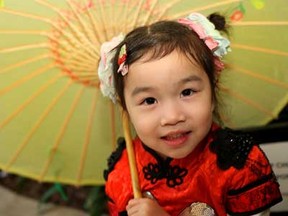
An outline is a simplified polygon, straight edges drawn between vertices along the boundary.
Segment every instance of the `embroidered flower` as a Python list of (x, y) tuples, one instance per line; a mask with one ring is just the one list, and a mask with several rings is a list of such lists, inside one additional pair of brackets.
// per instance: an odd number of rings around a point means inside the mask
[(215, 60), (215, 64), (218, 70), (222, 70), (224, 68), (224, 64), (221, 62), (221, 58), (225, 55), (226, 55), (229, 50), (230, 52), (230, 41), (222, 36), (218, 30), (216, 30), (214, 24), (209, 21), (206, 17), (199, 13), (191, 13), (188, 17), (184, 18), (178, 20), (179, 23), (189, 26), (192, 29), (198, 34), (199, 38), (203, 40), (210, 50), (212, 51), (216, 58)]
[(182, 184), (184, 180), (184, 177), (188, 174), (188, 170), (184, 168), (180, 168), (178, 165), (172, 166), (169, 164), (164, 165), (163, 163), (161, 167), (161, 165), (157, 163), (156, 164), (150, 163), (147, 166), (143, 167), (144, 178), (148, 180), (153, 184), (155, 184), (158, 180), (165, 179), (166, 179), (166, 185), (169, 187), (174, 187)]
[(115, 55), (116, 50), (112, 50), (123, 41), (124, 37), (124, 36), (121, 32), (121, 34), (115, 37), (110, 41), (106, 42), (101, 45), (100, 54), (100, 60), (98, 68), (98, 74), (100, 82), (100, 87), (101, 91), (104, 96), (108, 96), (115, 104), (116, 102), (116, 94), (113, 81), (113, 77), (112, 60)]
[(152, 184), (154, 184), (160, 179), (164, 178), (163, 173), (162, 174), (160, 168), (158, 164), (154, 164), (150, 163), (148, 165), (143, 168), (144, 178), (150, 181), (151, 181)]

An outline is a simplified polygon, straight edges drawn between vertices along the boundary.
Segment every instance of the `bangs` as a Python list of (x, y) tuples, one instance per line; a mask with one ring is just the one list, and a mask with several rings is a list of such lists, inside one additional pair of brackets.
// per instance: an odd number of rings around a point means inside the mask
[[(214, 63), (213, 59), (213, 54), (209, 48), (206, 45), (203, 40), (199, 39), (199, 36), (193, 31), (186, 26), (176, 22), (170, 21), (163, 21), (154, 24), (147, 28), (143, 27), (137, 30), (139, 31), (134, 33), (134, 37), (131, 39), (128, 34), (125, 42), (130, 45), (127, 50), (127, 55), (128, 57), (126, 63), (129, 65), (140, 59), (144, 57), (146, 62), (149, 61), (162, 58), (176, 50), (185, 55), (191, 62), (195, 62), (199, 64), (205, 71), (210, 71), (215, 69), (211, 68), (211, 64), (213, 68)], [(135, 37), (135, 33), (139, 36)]]

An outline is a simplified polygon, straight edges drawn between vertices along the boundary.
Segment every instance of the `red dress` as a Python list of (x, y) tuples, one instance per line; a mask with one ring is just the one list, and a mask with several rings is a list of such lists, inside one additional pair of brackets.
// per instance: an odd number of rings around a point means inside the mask
[[(157, 201), (170, 215), (175, 216), (179, 215), (184, 209), (193, 203), (200, 202), (208, 204), (215, 211), (216, 215), (223, 216), (228, 214), (233, 215), (249, 215), (258, 213), (281, 201), (282, 199), (279, 187), (268, 160), (263, 152), (257, 145), (253, 145), (251, 141), (246, 137), (236, 135), (232, 132), (223, 131), (223, 135), (215, 136), (215, 132), (211, 132), (203, 142), (199, 144), (195, 150), (186, 157), (182, 159), (173, 159), (169, 158), (165, 160), (161, 159), (153, 150), (143, 145), (137, 137), (134, 141), (136, 161), (139, 177), (140, 185), (142, 192), (149, 191)], [(106, 193), (109, 198), (108, 204), (110, 213), (113, 216), (125, 214), (125, 209), (129, 200), (133, 198), (128, 161), (127, 152), (125, 148), (113, 154), (114, 161), (110, 163), (110, 169), (106, 174), (107, 179), (106, 186)]]

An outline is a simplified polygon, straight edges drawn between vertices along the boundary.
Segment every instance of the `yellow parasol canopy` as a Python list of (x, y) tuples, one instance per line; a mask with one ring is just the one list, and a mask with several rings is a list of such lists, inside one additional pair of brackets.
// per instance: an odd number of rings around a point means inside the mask
[(87, 0), (8, 0), (0, 10), (0, 169), (42, 181), (59, 182), (77, 185), (94, 185), (103, 183), (102, 172), (106, 167), (106, 159), (114, 147), (117, 137), (122, 134), (119, 113), (109, 100), (101, 96), (97, 74), (100, 45), (121, 32), (126, 33), (135, 27), (165, 19), (177, 19), (195, 11), (208, 15), (213, 12), (217, 11), (227, 16), (232, 27), (231, 37), (232, 51), (226, 60), (230, 67), (221, 75), (220, 86), (225, 105), (221, 111), (226, 125), (235, 128), (262, 125), (276, 117), (288, 100), (288, 40), (286, 36), (288, 29), (287, 0), (204, 0)]

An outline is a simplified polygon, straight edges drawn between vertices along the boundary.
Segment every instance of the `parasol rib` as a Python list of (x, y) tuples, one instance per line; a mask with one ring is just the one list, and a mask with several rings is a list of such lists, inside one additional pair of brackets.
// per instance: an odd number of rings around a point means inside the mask
[[(261, 75), (260, 73), (256, 73), (252, 71), (242, 68), (238, 66), (234, 66), (236, 67), (232, 67), (239, 72), (246, 74), (252, 77), (254, 77), (260, 80), (262, 80), (266, 82), (283, 88), (288, 89), (288, 83), (283, 82), (269, 78), (269, 77)], [(232, 71), (234, 70), (230, 71), (230, 72), (234, 72)]]
[[(113, 29), (112, 30), (113, 36), (120, 35), (118, 34), (123, 33), (127, 30), (125, 30), (125, 26), (127, 26), (127, 20), (129, 20), (129, 18), (125, 19), (125, 9), (129, 3), (128, 2), (129, 0), (125, 1), (127, 2), (121, 2), (119, 1), (115, 7), (110, 7), (109, 13), (109, 15), (107, 10), (106, 16), (110, 21), (109, 25), (112, 25), (109, 27)], [(116, 11), (115, 9), (116, 6)]]
[(70, 35), (66, 32), (65, 31), (63, 35), (67, 38), (68, 45), (66, 42), (66, 41), (61, 40), (52, 36), (50, 38), (54, 43), (55, 44), (51, 44), (50, 48), (52, 52), (55, 55), (56, 59), (55, 58), (56, 61), (60, 59), (63, 57), (67, 58), (68, 56), (68, 59), (73, 57), (73, 56), (77, 55), (77, 59), (80, 61), (92, 62), (96, 60), (90, 55), (79, 48), (81, 43), (81, 42), (77, 40)]
[(0, 96), (15, 88), (24, 83), (30, 80), (36, 76), (41, 74), (47, 71), (52, 68), (53, 68), (53, 64), (50, 63), (45, 66), (44, 66), (28, 75), (11, 84), (11, 85), (4, 88), (0, 90)]
[[(92, 81), (98, 81), (98, 78), (94, 75), (89, 75), (85, 76), (81, 76), (81, 80), (84, 85), (88, 85), (91, 84)], [(97, 82), (98, 84), (100, 83), (98, 82)]]
[(91, 110), (87, 116), (87, 121), (88, 123), (86, 129), (85, 141), (83, 145), (83, 148), (81, 153), (80, 160), (79, 168), (77, 173), (77, 177), (76, 179), (77, 185), (81, 185), (81, 181), (87, 157), (87, 153), (90, 142), (91, 133), (93, 124), (93, 120), (96, 112), (97, 103), (99, 96), (99, 94), (96, 94), (93, 101), (91, 108)]
[(78, 58), (79, 55), (75, 56), (72, 55), (67, 58), (65, 58), (65, 62), (67, 65), (71, 64), (71, 65), (83, 67), (94, 72), (94, 74), (95, 74), (96, 62), (92, 62), (88, 61), (85, 59), (80, 58), (80, 61)]
[(36, 20), (42, 21), (48, 23), (48, 24), (52, 24), (50, 19), (48, 18), (43, 17), (31, 14), (24, 13), (22, 12), (16, 11), (9, 9), (5, 8), (1, 8), (1, 12), (7, 13), (10, 14), (24, 17), (29, 18)]
[(1, 74), (11, 71), (12, 69), (19, 68), (19, 67), (27, 65), (31, 63), (36, 62), (42, 59), (45, 59), (51, 57), (49, 54), (43, 54), (45, 55), (40, 55), (33, 58), (26, 59), (22, 61), (17, 62), (16, 64), (12, 64), (5, 67), (1, 69), (0, 70), (0, 74)]
[(152, 5), (151, 8), (150, 6), (147, 14), (145, 19), (144, 17), (144, 20), (142, 24), (143, 25), (147, 25), (149, 22), (149, 18), (151, 17), (152, 13), (155, 9), (156, 5), (158, 4), (159, 0), (155, 0)]
[(237, 21), (239, 22), (235, 22), (231, 23), (231, 26), (268, 26), (266, 27), (271, 26), (284, 26), (288, 25), (288, 21)]
[(5, 34), (18, 35), (16, 34), (23, 35), (27, 35), (25, 34), (32, 35), (37, 35), (48, 36), (48, 33), (45, 31), (29, 30), (0, 30), (0, 34)]
[[(68, 35), (64, 30), (64, 34), (63, 34), (62, 29), (62, 28), (54, 23), (49, 19), (35, 15), (29, 14), (24, 13), (7, 9), (1, 9), (1, 11), (11, 14), (25, 17), (37, 20), (46, 22), (46, 23), (50, 24), (56, 29), (60, 32), (66, 37), (68, 38), (68, 41), (74, 40), (72, 41), (79, 45), (79, 46), (83, 46), (83, 44), (79, 42), (75, 38)], [(12, 52), (25, 49), (38, 48), (45, 47), (46, 49), (47, 45), (48, 44), (40, 44), (40, 46), (36, 45), (32, 45), (20, 46), (13, 48), (3, 49), (2, 52)], [(89, 55), (84, 56), (87, 58), (93, 58)], [(57, 37), (55, 41), (57, 41), (58, 38)], [(96, 53), (98, 52), (97, 50)], [(0, 51), (1, 53), (1, 49)], [(60, 14), (61, 16), (61, 13)], [(85, 46), (84, 47), (85, 49)], [(88, 51), (89, 53), (89, 50)]]
[[(205, 6), (201, 7), (197, 7), (177, 14), (175, 14), (172, 16), (170, 16), (170, 19), (175, 20), (179, 18), (183, 17), (193, 12), (201, 12), (206, 10), (209, 9), (225, 6), (225, 5), (237, 2), (241, 2), (243, 0), (228, 0), (224, 1), (211, 4), (209, 4)], [(175, 3), (168, 4), (165, 10), (163, 10), (163, 13), (157, 18), (161, 19), (163, 18), (163, 14), (172, 7), (173, 7)], [(178, 2), (182, 2), (180, 1), (175, 1)]]
[(89, 115), (87, 115), (88, 119), (88, 122), (86, 132), (85, 140), (83, 149), (81, 153), (80, 160), (79, 168), (77, 173), (77, 177), (76, 179), (77, 185), (79, 185), (81, 184), (81, 180), (83, 173), (84, 168), (86, 160), (87, 153), (90, 141), (91, 134), (93, 122), (94, 117), (96, 112), (97, 102), (99, 95), (95, 95), (91, 108)]
[[(91, 23), (93, 32), (94, 32), (97, 43), (97, 44), (95, 43), (96, 46), (100, 47), (100, 46), (103, 40), (104, 42), (105, 40), (104, 36), (103, 38), (101, 32), (97, 29), (99, 29), (99, 25), (96, 24), (96, 19), (94, 15), (92, 14), (90, 10), (88, 10), (88, 16)], [(98, 37), (98, 41), (97, 39)]]
[[(119, 28), (125, 30), (125, 32), (131, 31), (135, 26), (137, 22), (137, 20), (133, 20), (135, 21), (133, 22), (131, 22), (129, 21), (134, 19), (134, 18), (129, 18), (135, 16), (135, 19), (138, 19), (137, 18), (137, 13), (140, 13), (141, 8), (141, 4), (143, 4), (143, 1), (140, 2), (140, 3), (133, 1), (129, 1), (131, 2), (126, 2), (126, 7), (124, 9), (124, 19), (122, 23), (123, 25)], [(126, 21), (128, 20), (129, 22)]]
[(0, 123), (0, 128), (6, 127), (4, 126), (6, 125), (22, 111), (41, 93), (47, 88), (50, 86), (45, 85), (43, 86), (36, 92), (32, 95), (20, 106), (5, 119)]
[(84, 35), (85, 35), (87, 39), (91, 39), (86, 41), (90, 42), (87, 44), (89, 45), (91, 50), (92, 50), (96, 53), (98, 54), (96, 55), (100, 55), (100, 53), (98, 49), (93, 47), (96, 47), (94, 43), (92, 42), (91, 44), (91, 41), (95, 41), (95, 36), (87, 25), (87, 22), (84, 22), (82, 18), (80, 17), (75, 8), (70, 1), (68, 1), (68, 5), (69, 5), (73, 12), (80, 24), (81, 28), (82, 31), (83, 29)]
[[(89, 40), (87, 40), (86, 36), (71, 22), (70, 22), (64, 14), (56, 7), (55, 7), (47, 2), (43, 0), (37, 0), (35, 1), (51, 9), (56, 12), (67, 25), (71, 29), (74, 34), (79, 40), (83, 42), (84, 43), (79, 43), (81, 47), (89, 53), (96, 58), (95, 52), (97, 52), (92, 45), (91, 47)], [(87, 48), (86, 44), (90, 45), (90, 49), (92, 47), (94, 51), (94, 52)], [(54, 26), (55, 26), (54, 22), (53, 25)], [(61, 28), (60, 31), (61, 33)]]
[(166, 14), (168, 10), (176, 4), (182, 1), (180, 0), (175, 0), (169, 3), (167, 3), (165, 7), (163, 7), (162, 13), (159, 13), (158, 18), (157, 16), (156, 20), (160, 20), (163, 19), (164, 15)]
[(78, 77), (82, 77), (81, 78), (88, 75), (96, 77), (95, 75), (95, 71), (94, 73), (93, 68), (96, 68), (96, 65), (91, 66), (83, 64), (78, 64), (80, 63), (75, 60), (69, 60), (69, 62), (66, 62), (66, 65), (69, 65), (69, 68), (75, 72), (75, 71), (79, 71), (79, 73), (77, 73)]
[[(86, 62), (87, 65), (87, 62), (90, 63), (95, 61), (94, 57), (93, 57), (86, 52), (84, 52), (76, 46), (75, 47), (71, 47), (67, 46), (62, 43), (63, 44), (61, 44), (64, 49), (65, 50), (61, 49), (61, 56), (62, 56), (67, 60), (74, 58), (75, 58), (80, 62)], [(59, 50), (57, 50), (59, 54), (60, 56)]]
[(108, 26), (106, 22), (105, 16), (105, 12), (103, 8), (103, 3), (102, 5), (101, 0), (99, 0), (97, 5), (101, 7), (99, 7), (100, 9), (100, 14), (99, 19), (100, 17), (101, 26), (103, 30), (103, 34), (105, 35), (105, 41), (108, 41), (111, 37), (109, 34), (108, 36), (107, 29), (103, 28), (107, 26)]
[[(128, 0), (127, 3), (126, 5), (125, 3), (124, 11), (122, 16), (124, 17), (124, 20), (128, 20), (128, 5), (130, 5), (130, 0)], [(123, 23), (124, 26), (121, 26), (121, 29), (124, 29), (125, 32), (128, 32), (129, 30), (127, 27), (129, 26), (125, 24), (127, 23), (125, 22), (121, 22), (119, 23)]]
[[(67, 54), (64, 56), (69, 56), (69, 58), (71, 58), (75, 55), (77, 54), (78, 62), (84, 60), (86, 61), (84, 62), (90, 62), (86, 60), (92, 57), (90, 56), (92, 55), (86, 54), (81, 52), (81, 49), (76, 49), (76, 52), (75, 50), (71, 56), (71, 47), (71, 45), (68, 49), (68, 46), (66, 44), (62, 43), (60, 43), (63, 48), (62, 50), (61, 48), (62, 54)], [(52, 36), (46, 32), (40, 31), (32, 31), (34, 30), (28, 31), (23, 31), (11, 30), (7, 31), (3, 30), (4, 31), (0, 31), (0, 33), (7, 34), (31, 34), (47, 36), (51, 41), (52, 42), (56, 42), (54, 43), (59, 44), (59, 38), (56, 38)], [(0, 50), (0, 52), (13, 52), (26, 49), (37, 48), (49, 47), (49, 45), (43, 44), (43, 46), (33, 45), (19, 46), (11, 48), (4, 49)], [(82, 44), (76, 40), (75, 40), (73, 36), (69, 36), (69, 40), (73, 39), (72, 40), (72, 41), (79, 45), (80, 44)], [(53, 51), (53, 47), (52, 45), (52, 49)], [(98, 54), (99, 54), (98, 50), (97, 53)]]
[(263, 113), (268, 115), (273, 118), (274, 118), (278, 117), (276, 116), (270, 111), (264, 108), (260, 105), (249, 99), (243, 96), (236, 92), (221, 85), (219, 85), (219, 87), (222, 91), (227, 93), (227, 94), (231, 95), (236, 98), (245, 103), (253, 107)]
[(49, 48), (49, 44), (45, 43), (41, 43), (37, 44), (30, 44), (19, 46), (12, 47), (6, 48), (0, 50), (0, 53), (6, 53), (20, 51), (33, 49), (38, 48)]
[(136, 9), (135, 12), (135, 17), (131, 20), (133, 20), (132, 28), (135, 28), (137, 26), (137, 22), (139, 18), (141, 7), (142, 7), (145, 0), (140, 0), (142, 1), (138, 3), (137, 11)]
[[(124, 33), (126, 33), (131, 29), (127, 28), (130, 23), (127, 23), (131, 21), (130, 20), (128, 14), (130, 15), (135, 11), (128, 10), (130, 6), (131, 7), (133, 8), (133, 2), (129, 0), (125, 0), (127, 1), (121, 1), (120, 4), (122, 4), (121, 7), (117, 8), (118, 10), (113, 9), (115, 12), (113, 16), (113, 23), (116, 23), (116, 25), (118, 28), (117, 33), (116, 31), (115, 35), (118, 35), (120, 31)], [(115, 27), (115, 24), (114, 25)]]
[(288, 53), (286, 52), (284, 52), (276, 50), (269, 49), (258, 47), (251, 46), (240, 44), (235, 44), (231, 45), (232, 48), (236, 48), (248, 50), (260, 52), (269, 54), (273, 54), (283, 56), (288, 56)]
[(109, 16), (108, 14), (109, 18), (108, 20), (111, 22), (107, 24), (112, 28), (112, 31), (111, 31), (113, 35), (114, 36), (119, 34), (120, 33), (116, 30), (115, 26), (116, 28), (115, 24), (116, 22), (117, 24), (117, 20), (115, 23), (115, 10), (114, 7), (111, 7), (109, 11), (108, 9)]
[(83, 94), (84, 90), (86, 89), (85, 86), (82, 86), (79, 91), (75, 97), (74, 101), (73, 101), (70, 109), (65, 119), (57, 137), (54, 144), (51, 149), (50, 153), (41, 173), (39, 177), (40, 181), (42, 181), (46, 174), (48, 170), (55, 155), (63, 137), (68, 126), (68, 124), (73, 114), (80, 99)]
[(110, 102), (110, 109), (111, 117), (112, 133), (112, 144), (114, 151), (116, 148), (116, 124), (115, 113), (115, 109), (114, 105), (110, 100), (109, 104)]
[[(64, 86), (64, 87), (53, 100), (44, 111), (37, 122), (34, 125), (23, 141), (12, 156), (5, 168), (5, 170), (8, 170), (13, 164), (17, 159), (23, 150), (27, 145), (37, 130), (48, 115), (59, 99), (64, 92), (68, 88), (71, 83), (71, 81), (70, 79), (66, 86)], [(38, 94), (42, 93), (44, 91), (50, 86), (55, 83), (59, 78), (59, 74), (51, 79), (44, 85), (39, 90), (37, 93)]]

